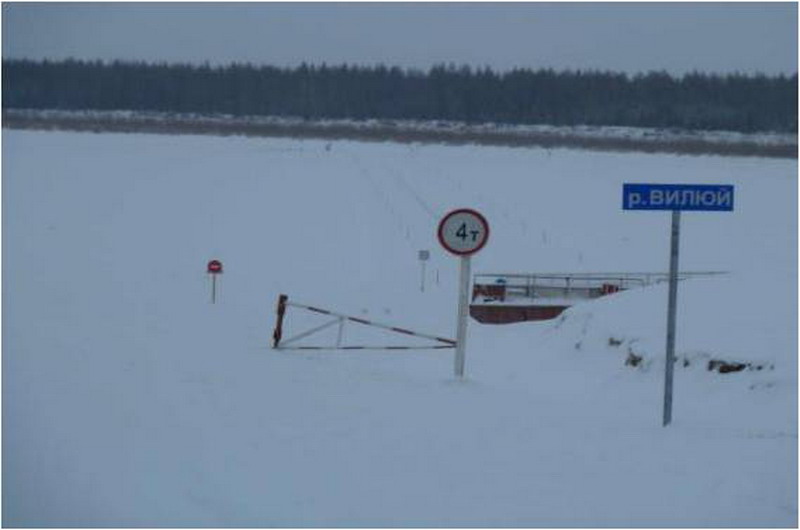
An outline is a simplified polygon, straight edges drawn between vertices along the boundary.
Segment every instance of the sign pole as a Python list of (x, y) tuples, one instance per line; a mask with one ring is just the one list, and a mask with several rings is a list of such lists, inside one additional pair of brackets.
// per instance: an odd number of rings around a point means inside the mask
[(675, 358), (675, 338), (677, 299), (677, 288), (679, 261), (680, 215), (682, 211), (705, 211), (734, 212), (734, 185), (633, 183), (624, 183), (623, 188), (623, 210), (655, 210), (672, 212), (670, 253), (669, 290), (668, 295), (666, 353), (663, 418), (663, 427), (670, 425), (672, 417), (673, 381)]
[(465, 361), (466, 335), (468, 319), (469, 289), (471, 259), (469, 255), (460, 257), (459, 293), (458, 308), (458, 314), (456, 340), (456, 347), (454, 363), (454, 372), (456, 377), (463, 378)]
[(418, 257), (420, 261), (421, 265), (421, 274), (420, 289), (424, 294), (425, 288), (425, 277), (426, 263), (429, 258), (430, 254), (429, 250), (420, 250), (418, 253)]
[(460, 265), (458, 297), (457, 329), (454, 362), (454, 373), (457, 379), (463, 379), (464, 372), (468, 311), (469, 311), (469, 294), (471, 255), (482, 249), (488, 241), (489, 235), (489, 225), (485, 218), (477, 211), (465, 208), (450, 211), (440, 222), (436, 233), (440, 243), (447, 251), (459, 257)]
[(668, 303), (667, 320), (666, 359), (664, 393), (663, 426), (671, 424), (672, 414), (673, 380), (675, 357), (675, 331), (676, 325), (677, 291), (679, 260), (680, 216), (680, 210), (673, 210), (671, 228), (670, 259)]
[(212, 284), (211, 303), (215, 305), (216, 297), (216, 276), (222, 273), (223, 269), (222, 263), (218, 260), (215, 259), (208, 262), (207, 267), (207, 273), (211, 276)]

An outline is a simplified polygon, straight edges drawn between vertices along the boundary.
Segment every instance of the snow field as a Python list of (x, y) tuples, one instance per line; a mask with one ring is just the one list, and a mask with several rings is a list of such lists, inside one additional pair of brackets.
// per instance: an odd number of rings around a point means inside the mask
[[(797, 525), (797, 165), (796, 161), (312, 141), (3, 131), (3, 525), (16, 526), (790, 526)], [(455, 333), (457, 262), (438, 247), (434, 227), (450, 208), (469, 206), (482, 211), (492, 225), (491, 241), (473, 260), (473, 272), (582, 271), (664, 271), (668, 260), (668, 214), (621, 211), (622, 182), (735, 183), (736, 212), (683, 215), (681, 270), (729, 270), (729, 276), (680, 283), (677, 353), (697, 362), (676, 369), (674, 425), (660, 428), (666, 288), (661, 285), (576, 306), (557, 321), (489, 327), (470, 321), (465, 382), (452, 378), (452, 350), (397, 352), (280, 352), (269, 348), (277, 296), (449, 338)], [(410, 338), (347, 323), (347, 343), (419, 344)], [(723, 375), (706, 371), (704, 361), (715, 358), (770, 363), (775, 369)], [(211, 305), (205, 263), (213, 257), (224, 261), (217, 305)], [(285, 337), (328, 320), (291, 308)], [(419, 249), (431, 249), (425, 292), (420, 292)], [(647, 359), (639, 368), (624, 366), (628, 347)], [(334, 327), (313, 340), (331, 345), (337, 331)]]

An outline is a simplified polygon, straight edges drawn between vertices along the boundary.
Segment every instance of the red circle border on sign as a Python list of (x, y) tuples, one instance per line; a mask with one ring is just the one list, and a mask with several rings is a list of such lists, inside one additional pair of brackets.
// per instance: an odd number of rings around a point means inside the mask
[(207, 272), (210, 274), (217, 274), (222, 273), (222, 263), (218, 260), (210, 260), (207, 265)]
[[(488, 222), (482, 214), (471, 208), (459, 208), (448, 213), (440, 222), (437, 231), (437, 237), (441, 245), (450, 253), (460, 256), (467, 256), (475, 253), (481, 250), (487, 243), (490, 235), (490, 231)], [(484, 226), (486, 233), (485, 237), (479, 246), (472, 250), (468, 251), (458, 251), (451, 248), (445, 243), (442, 233), (445, 222), (452, 216), (461, 213), (468, 213), (473, 215), (478, 218), (479, 222)]]

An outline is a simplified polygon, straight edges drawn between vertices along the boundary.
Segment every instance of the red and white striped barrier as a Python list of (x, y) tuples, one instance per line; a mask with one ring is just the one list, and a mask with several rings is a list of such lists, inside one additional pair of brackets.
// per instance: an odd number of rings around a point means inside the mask
[[(345, 350), (401, 350), (424, 349), (447, 349), (457, 346), (454, 340), (417, 332), (411, 330), (347, 315), (315, 307), (288, 301), (288, 296), (281, 294), (278, 300), (276, 325), (273, 334), (273, 349), (320, 350), (340, 349)], [(347, 320), (364, 325), (380, 328), (393, 332), (432, 340), (443, 344), (427, 346), (341, 346), (342, 327)], [(325, 315), (336, 317), (335, 319), (290, 338), (282, 340), (283, 329), (282, 331), (286, 308), (290, 306)], [(339, 336), (336, 345), (331, 347), (315, 346), (298, 346), (288, 347), (287, 345), (331, 326), (339, 324)]]

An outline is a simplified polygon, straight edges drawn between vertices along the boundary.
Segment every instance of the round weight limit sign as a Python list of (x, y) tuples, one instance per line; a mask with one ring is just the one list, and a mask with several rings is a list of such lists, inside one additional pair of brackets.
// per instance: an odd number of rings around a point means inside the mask
[(471, 255), (482, 249), (488, 241), (489, 233), (489, 225), (485, 218), (478, 212), (470, 209), (457, 209), (447, 214), (439, 224), (437, 235), (440, 242), (446, 250), (460, 258), (459, 292), (458, 303), (456, 345), (454, 363), (454, 373), (457, 378), (463, 378), (464, 374), (469, 293)]
[(475, 210), (467, 209), (460, 209), (449, 212), (440, 222), (438, 230), (438, 238), (443, 247), (451, 253), (460, 256), (468, 256), (477, 252), (484, 247), (488, 240), (489, 234), (489, 225), (485, 218)]

